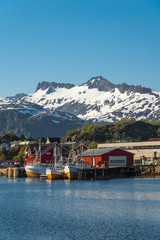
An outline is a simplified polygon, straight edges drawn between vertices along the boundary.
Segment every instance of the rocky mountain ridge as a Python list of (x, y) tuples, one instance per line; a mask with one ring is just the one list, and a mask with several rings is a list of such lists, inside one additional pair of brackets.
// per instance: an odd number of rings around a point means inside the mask
[(139, 120), (143, 118), (147, 120), (155, 120), (159, 119), (160, 113), (160, 92), (157, 92), (143, 86), (137, 85), (128, 85), (124, 83), (116, 85), (110, 82), (106, 79), (101, 76), (96, 77), (92, 78), (85, 83), (81, 85), (77, 86), (72, 84), (66, 84), (51, 82), (49, 83), (45, 82), (39, 83), (35, 93), (27, 95), (22, 98), (23, 102), (30, 102), (38, 104), (44, 107), (45, 109), (62, 111), (73, 114), (78, 117), (84, 120), (90, 120), (96, 122), (115, 122), (125, 117), (134, 118), (137, 120)]
[(68, 83), (45, 82), (39, 83), (35, 92), (35, 93), (27, 95), (28, 94), (21, 93), (11, 97), (4, 98), (0, 98), (0, 132), (3, 133), (9, 131), (13, 131), (17, 134), (23, 133), (27, 136), (39, 137), (40, 136), (64, 136), (67, 130), (72, 130), (83, 125), (87, 120), (91, 123), (96, 122), (101, 123), (105, 122), (110, 123), (116, 122), (126, 117), (138, 120), (144, 119), (149, 120), (160, 120), (160, 92), (157, 92), (143, 86), (129, 85), (124, 83), (115, 85), (101, 76), (97, 76), (78, 86)]
[(100, 91), (108, 92), (113, 91), (117, 88), (118, 90), (119, 88), (120, 93), (129, 92), (135, 92), (144, 94), (145, 93), (151, 93), (152, 90), (148, 88), (138, 85), (127, 85), (126, 83), (118, 84), (116, 85), (110, 82), (106, 79), (101, 76), (97, 76), (99, 77), (94, 77), (89, 80), (85, 83), (82, 85), (88, 85), (88, 88), (91, 89), (96, 88)]

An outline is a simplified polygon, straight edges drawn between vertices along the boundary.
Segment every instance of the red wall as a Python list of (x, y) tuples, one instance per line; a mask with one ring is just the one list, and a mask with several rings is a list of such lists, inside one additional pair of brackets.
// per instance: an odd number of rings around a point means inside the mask
[(83, 152), (87, 150), (88, 149), (85, 145), (81, 145), (79, 146), (76, 148), (75, 148), (74, 152), (75, 150), (75, 155), (79, 154), (81, 151)]
[[(41, 163), (48, 163), (46, 164), (53, 163), (54, 161), (54, 146), (51, 146), (50, 150), (49, 148), (48, 151), (41, 155)], [(69, 153), (66, 149), (62, 148), (61, 147), (61, 146), (57, 144), (59, 148), (60, 147), (62, 150), (62, 155), (64, 158), (68, 158), (69, 154)], [(34, 162), (35, 160), (35, 158), (31, 158), (29, 157), (25, 159), (25, 164), (28, 164), (26, 163), (30, 164)], [(40, 162), (40, 158), (36, 158), (36, 161), (39, 162)], [(58, 161), (58, 158), (57, 159)]]
[[(88, 163), (91, 167), (92, 165), (92, 156), (84, 156), (81, 158), (85, 160), (85, 163)], [(98, 162), (102, 160), (102, 156), (94, 156), (95, 160), (95, 166), (97, 166)]]
[[(54, 151), (53, 153), (54, 149), (53, 147), (50, 149), (45, 153), (41, 156), (41, 162), (44, 163), (53, 163), (54, 161)], [(69, 154), (69, 153), (66, 149), (62, 148), (61, 147), (59, 144), (58, 147), (60, 147), (62, 152), (62, 157), (67, 158), (68, 158)], [(57, 157), (57, 160), (61, 159), (59, 158), (61, 157)]]
[(41, 156), (41, 163), (50, 163), (54, 162), (54, 156), (52, 155), (54, 155), (53, 151), (53, 147), (50, 149), (45, 153)]
[(133, 165), (134, 156), (135, 155), (131, 153), (118, 148), (112, 151), (107, 155), (107, 160), (106, 158), (108, 164), (109, 162), (109, 156), (126, 156), (127, 162), (127, 166), (129, 166)]
[(40, 162), (40, 158), (36, 157), (38, 158), (33, 157), (29, 157), (24, 159), (24, 164), (27, 165), (28, 164), (32, 164), (36, 162)]

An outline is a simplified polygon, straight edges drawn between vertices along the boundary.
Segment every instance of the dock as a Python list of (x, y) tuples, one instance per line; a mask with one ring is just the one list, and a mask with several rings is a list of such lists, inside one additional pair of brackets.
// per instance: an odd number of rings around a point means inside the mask
[(0, 170), (0, 177), (15, 178), (22, 178), (26, 177), (26, 175), (25, 168), (23, 167), (1, 167)]
[(78, 179), (81, 180), (106, 180), (116, 178), (120, 178), (135, 177), (137, 173), (135, 167), (113, 167), (109, 168), (83, 168), (79, 169), (78, 175)]
[[(121, 178), (140, 177), (153, 177), (160, 176), (160, 166), (155, 166), (151, 165), (145, 166), (140, 165), (142, 166), (122, 167), (117, 167), (97, 168), (93, 167), (89, 168), (80, 168), (78, 172), (78, 180), (107, 180), (117, 178)], [(17, 166), (11, 167), (2, 167), (1, 165), (0, 170), (0, 177), (15, 178), (25, 178), (26, 176), (26, 172), (24, 167), (15, 167)], [(47, 177), (45, 174), (40, 176), (40, 178), (45, 180)]]

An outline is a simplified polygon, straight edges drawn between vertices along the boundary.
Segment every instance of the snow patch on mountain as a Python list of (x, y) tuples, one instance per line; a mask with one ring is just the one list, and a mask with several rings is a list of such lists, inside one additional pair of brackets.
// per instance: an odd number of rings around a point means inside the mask
[(57, 124), (61, 122), (60, 121), (54, 120), (52, 120), (52, 122)]
[(30, 112), (32, 111), (27, 110), (20, 110), (17, 112), (24, 114), (30, 114), (34, 115), (34, 114)]
[[(72, 113), (78, 117), (85, 120), (104, 121), (111, 122), (119, 120), (124, 117), (133, 117), (137, 119), (146, 118), (157, 118), (156, 112), (158, 112), (160, 108), (160, 93), (141, 86), (130, 86), (125, 84), (119, 85), (115, 85), (111, 83), (107, 80), (101, 77), (97, 77), (90, 80), (82, 85), (78, 86), (74, 86), (70, 88), (64, 88), (58, 87), (48, 94), (49, 88), (44, 89), (46, 90), (39, 89), (33, 94), (31, 94), (24, 98), (26, 102), (30, 102), (38, 104), (49, 110), (60, 110)], [(105, 90), (103, 91), (103, 84), (108, 84), (104, 88)]]
[[(59, 118), (71, 120), (75, 118), (74, 115), (84, 120), (91, 120), (95, 122), (114, 122), (123, 118), (126, 117), (134, 118), (138, 120), (143, 118), (149, 120), (158, 120), (160, 115), (160, 92), (157, 92), (143, 86), (137, 85), (128, 85), (124, 83), (115, 85), (101, 76), (97, 76), (92, 78), (83, 84), (78, 86), (67, 83), (45, 82), (39, 83), (35, 93), (27, 95), (21, 94), (17, 96), (19, 100), (11, 101), (10, 98), (6, 99), (0, 98), (0, 110), (10, 106), (10, 110), (16, 104), (18, 108), (18, 104), (23, 104), (23, 109), (20, 109), (23, 113), (28, 114), (23, 110), (31, 111), (31, 114), (37, 114), (45, 111), (49, 114), (55, 117), (55, 121), (59, 121)], [(39, 106), (38, 112), (36, 111), (38, 104)], [(34, 109), (34, 104), (36, 104), (36, 109)], [(13, 96), (11, 100), (15, 100)]]

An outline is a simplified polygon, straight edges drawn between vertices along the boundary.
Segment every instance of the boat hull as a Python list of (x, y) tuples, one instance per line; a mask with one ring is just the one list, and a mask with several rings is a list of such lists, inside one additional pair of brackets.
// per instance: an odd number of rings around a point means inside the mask
[(64, 179), (63, 178), (63, 172), (59, 170), (53, 169), (48, 169), (50, 170), (46, 170), (47, 179), (52, 180)]
[(74, 179), (78, 179), (78, 171), (77, 173), (73, 172), (68, 172), (65, 174), (66, 178), (71, 180)]
[(64, 171), (66, 178), (71, 180), (74, 179), (78, 179), (78, 167), (76, 166), (66, 166), (64, 169)]
[(39, 178), (41, 174), (45, 174), (46, 172), (47, 167), (42, 166), (38, 166), (34, 165), (36, 166), (31, 166), (27, 165), (26, 167), (25, 165), (25, 169), (27, 177), (35, 178)]
[(27, 177), (34, 178), (39, 178), (41, 174), (28, 171), (26, 171), (26, 173)]

